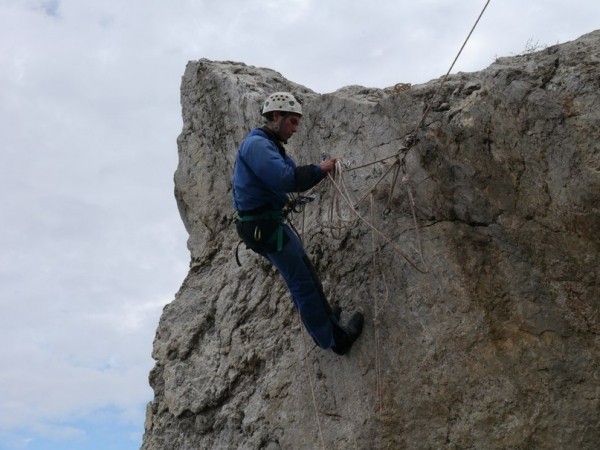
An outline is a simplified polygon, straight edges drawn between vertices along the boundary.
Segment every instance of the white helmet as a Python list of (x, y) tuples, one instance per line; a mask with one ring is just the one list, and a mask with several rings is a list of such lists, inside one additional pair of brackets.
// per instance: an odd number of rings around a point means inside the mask
[(262, 111), (262, 116), (269, 112), (275, 111), (286, 112), (290, 112), (302, 115), (302, 111), (300, 103), (290, 93), (284, 92), (277, 92), (270, 95), (266, 100), (263, 106)]

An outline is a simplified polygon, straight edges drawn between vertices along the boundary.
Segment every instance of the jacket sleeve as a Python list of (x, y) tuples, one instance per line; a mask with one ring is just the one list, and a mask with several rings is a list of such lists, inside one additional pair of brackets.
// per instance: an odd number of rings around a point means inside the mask
[(295, 162), (287, 155), (282, 156), (277, 147), (265, 139), (256, 139), (247, 146), (243, 155), (244, 159), (256, 176), (267, 186), (275, 192), (302, 192), (311, 188), (320, 182), (326, 175), (319, 166), (315, 165), (296, 166)]
[(276, 192), (293, 192), (295, 187), (295, 172), (296, 166), (290, 158), (283, 158), (276, 146), (265, 139), (255, 139), (245, 148), (245, 152), (242, 156), (254, 174), (268, 187)]
[(307, 190), (313, 187), (321, 181), (327, 174), (318, 166), (313, 164), (312, 165), (298, 166), (295, 170), (295, 185), (293, 191), (296, 192), (302, 192)]

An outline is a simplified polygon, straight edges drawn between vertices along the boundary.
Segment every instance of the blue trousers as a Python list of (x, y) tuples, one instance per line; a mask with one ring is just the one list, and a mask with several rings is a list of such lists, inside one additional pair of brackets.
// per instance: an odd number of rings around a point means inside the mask
[(286, 283), (292, 297), (293, 302), (298, 311), (307, 330), (317, 345), (322, 348), (331, 348), (344, 339), (345, 333), (340, 326), (337, 319), (332, 313), (331, 309), (323, 292), (322, 286), (315, 269), (305, 252), (302, 243), (297, 235), (288, 225), (284, 224), (282, 229), (289, 240), (283, 247), (281, 251), (259, 253), (265, 257), (276, 267)]

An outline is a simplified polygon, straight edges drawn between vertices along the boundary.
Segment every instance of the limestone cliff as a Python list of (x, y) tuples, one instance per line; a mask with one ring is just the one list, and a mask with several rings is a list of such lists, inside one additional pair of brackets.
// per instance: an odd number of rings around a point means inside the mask
[[(179, 165), (175, 174), (175, 194), (182, 218), (189, 233), (190, 271), (174, 301), (164, 308), (152, 352), (157, 364), (149, 376), (156, 397), (148, 407), (143, 449), (310, 449), (323, 447), (334, 449), (468, 448), (489, 449), (593, 449), (600, 439), (600, 30), (574, 41), (531, 54), (499, 59), (482, 72), (451, 75), (435, 99), (440, 79), (406, 89), (379, 89), (350, 86), (322, 96), (285, 78), (277, 72), (232, 62), (195, 61), (188, 64), (180, 87), (184, 126), (178, 140)], [(391, 240), (386, 241), (361, 220), (349, 228), (330, 229), (333, 185), (326, 180), (316, 190), (318, 199), (293, 219), (322, 278), (328, 298), (346, 309), (361, 308), (366, 316), (365, 332), (347, 357), (317, 348), (301, 329), (286, 287), (272, 268), (241, 246), (242, 268), (233, 257), (237, 245), (230, 198), (230, 176), (237, 146), (251, 128), (262, 124), (258, 109), (268, 93), (284, 90), (293, 92), (304, 101), (305, 121), (286, 148), (299, 163), (318, 162), (321, 151), (343, 159), (345, 183), (354, 202), (366, 194), (356, 211)], [(393, 172), (372, 189), (395, 159), (358, 167), (397, 154), (405, 161), (394, 187)], [(406, 136), (415, 129), (428, 105), (432, 106), (412, 148), (401, 150)]]

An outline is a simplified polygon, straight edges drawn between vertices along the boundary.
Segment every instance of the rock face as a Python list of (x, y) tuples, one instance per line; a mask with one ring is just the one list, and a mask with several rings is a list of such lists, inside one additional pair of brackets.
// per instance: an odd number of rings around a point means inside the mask
[[(403, 448), (554, 449), (596, 449), (600, 434), (600, 30), (574, 41), (530, 54), (500, 59), (482, 72), (451, 75), (435, 98), (441, 79), (406, 89), (371, 89), (352, 85), (323, 96), (289, 81), (276, 72), (231, 62), (194, 61), (188, 64), (182, 82), (183, 130), (178, 140), (179, 165), (175, 174), (175, 195), (189, 236), (190, 271), (174, 301), (165, 307), (152, 350), (156, 365), (149, 377), (156, 397), (148, 406), (143, 449), (399, 449)], [(344, 358), (315, 347), (301, 326), (284, 283), (272, 268), (241, 245), (242, 268), (237, 265), (233, 254), (238, 241), (233, 224), (230, 183), (236, 148), (250, 128), (261, 125), (259, 107), (269, 92), (292, 91), (304, 101), (304, 124), (286, 148), (300, 164), (318, 162), (321, 151), (342, 158), (344, 182), (354, 203), (366, 194), (356, 210), (390, 241), (362, 221), (333, 229), (336, 197), (343, 212), (349, 210), (329, 180), (316, 188), (318, 199), (293, 219), (322, 278), (327, 296), (346, 311), (360, 307), (367, 317), (364, 334)], [(402, 149), (403, 140), (419, 123), (428, 104), (432, 106), (408, 151)], [(374, 184), (394, 164), (396, 154), (405, 162), (395, 184), (392, 169), (373, 190)], [(391, 156), (383, 162), (361, 166)]]

